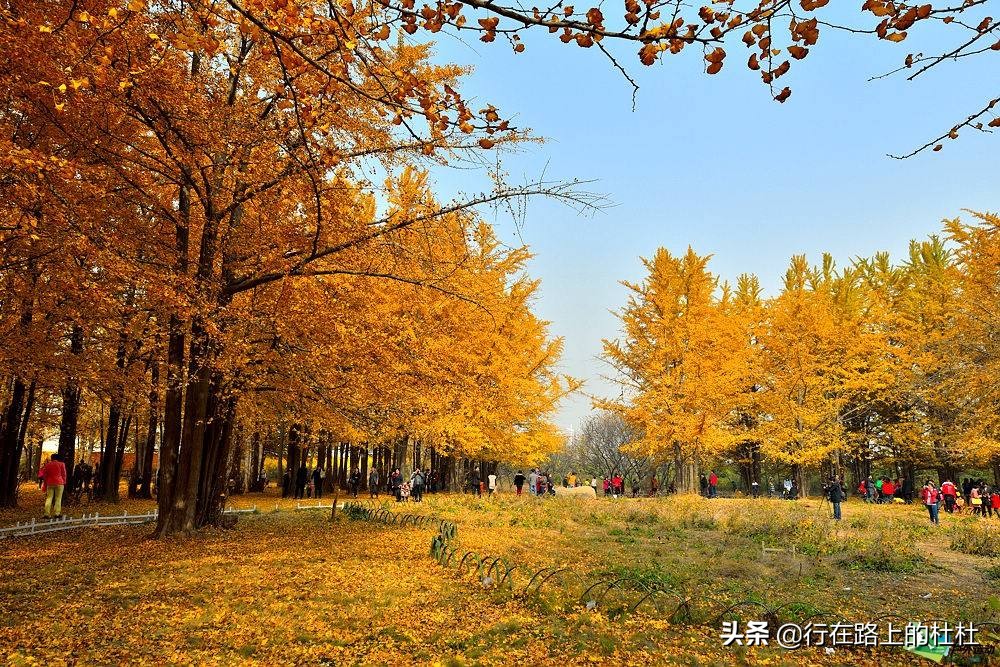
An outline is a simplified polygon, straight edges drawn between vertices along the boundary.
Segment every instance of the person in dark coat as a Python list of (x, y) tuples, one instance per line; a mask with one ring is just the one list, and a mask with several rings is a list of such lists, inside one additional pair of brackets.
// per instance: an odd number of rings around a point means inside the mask
[(312, 479), (314, 487), (314, 494), (317, 499), (322, 498), (323, 476), (322, 470), (318, 464), (312, 472)]
[(361, 475), (358, 469), (356, 468), (352, 470), (349, 480), (350, 489), (353, 497), (357, 499), (359, 492), (362, 479)]
[(308, 483), (309, 476), (309, 472), (305, 462), (302, 462), (296, 474), (295, 495), (295, 499), (301, 499), (305, 497), (305, 490)]
[(424, 473), (417, 467), (412, 474), (410, 479), (411, 497), (414, 502), (421, 502), (425, 483)]
[(522, 471), (519, 470), (515, 476), (513, 480), (516, 491), (516, 495), (522, 495), (522, 489), (526, 479)]
[(401, 496), (402, 476), (399, 468), (395, 468), (391, 474), (390, 479), (390, 488), (397, 502), (402, 500)]
[(841, 504), (845, 499), (844, 489), (838, 476), (834, 476), (824, 489), (828, 499), (831, 503), (833, 508), (833, 518), (840, 521), (842, 517), (841, 510)]

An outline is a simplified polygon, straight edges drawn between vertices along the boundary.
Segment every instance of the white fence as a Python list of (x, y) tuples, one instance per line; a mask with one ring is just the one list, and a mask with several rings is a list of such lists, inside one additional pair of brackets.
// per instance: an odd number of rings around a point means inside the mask
[[(94, 527), (124, 525), (136, 525), (155, 522), (158, 515), (155, 510), (142, 514), (129, 514), (124, 511), (121, 515), (109, 514), (102, 515), (99, 513), (85, 514), (80, 517), (66, 517), (44, 521), (37, 521), (33, 518), (29, 521), (0, 529), (0, 539), (28, 536), (86, 527), (90, 526)], [(258, 511), (256, 505), (248, 509), (237, 509), (229, 508), (223, 511), (225, 515), (251, 514)]]

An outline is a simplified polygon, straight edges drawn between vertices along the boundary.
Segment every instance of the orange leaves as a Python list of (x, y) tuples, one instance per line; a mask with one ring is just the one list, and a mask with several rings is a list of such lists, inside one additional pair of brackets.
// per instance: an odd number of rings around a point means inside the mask
[(643, 65), (650, 66), (655, 63), (659, 53), (659, 50), (657, 46), (653, 44), (647, 44), (639, 49), (639, 55), (640, 61)]
[(639, 14), (641, 10), (638, 0), (625, 0), (625, 7), (626, 11), (624, 18), (629, 25), (635, 25), (639, 23), (640, 19)]
[(818, 42), (819, 34), (818, 21), (815, 17), (806, 21), (798, 22), (793, 20), (790, 26), (790, 32), (793, 40), (802, 42), (807, 45), (814, 45)]
[(482, 29), (483, 28), (484, 32), (480, 38), (481, 41), (489, 43), (495, 40), (496, 35), (495, 31), (500, 20), (496, 17), (490, 17), (488, 18), (482, 18), (477, 21)]
[(720, 46), (703, 56), (708, 63), (706, 71), (710, 75), (718, 73), (722, 69), (724, 60), (726, 56), (725, 52)]

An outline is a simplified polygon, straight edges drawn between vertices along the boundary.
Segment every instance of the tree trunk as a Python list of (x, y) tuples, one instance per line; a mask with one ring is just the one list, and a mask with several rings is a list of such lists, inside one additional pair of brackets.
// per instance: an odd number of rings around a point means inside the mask
[(163, 433), (160, 446), (159, 479), (157, 485), (158, 520), (154, 535), (160, 537), (169, 534), (173, 529), (171, 511), (174, 505), (182, 424), (182, 409), (184, 386), (185, 333), (183, 321), (176, 316), (172, 315), (169, 322), (167, 353), (167, 370), (163, 422)]
[(293, 423), (289, 428), (287, 442), (287, 450), (286, 469), (290, 476), (290, 487), (293, 492), (296, 487), (298, 470), (300, 466), (301, 451), (299, 433), (299, 426)]
[(359, 449), (360, 461), (360, 469), (361, 487), (366, 490), (368, 486), (369, 450), (369, 446), (366, 441)]
[(134, 411), (130, 409), (122, 423), (121, 431), (118, 438), (117, 447), (114, 453), (113, 483), (113, 487), (115, 494), (115, 500), (118, 500), (119, 494), (120, 481), (122, 473), (124, 456), (130, 430), (132, 426)]
[(200, 468), (201, 474), (196, 502), (197, 510), (193, 528), (198, 528), (208, 525), (220, 525), (228, 494), (227, 489), (229, 484), (227, 463), (232, 446), (236, 404), (235, 398), (219, 399), (222, 377), (217, 372), (213, 377), (209, 403), (211, 419), (209, 427), (205, 432), (205, 440), (202, 450), (204, 459)]
[(255, 430), (251, 438), (250, 465), (250, 482), (249, 487), (251, 491), (259, 491), (260, 479), (260, 471), (264, 468), (261, 453), (261, 449), (260, 434), (258, 430)]
[[(76, 444), (79, 412), (81, 397), (81, 391), (77, 378), (71, 374), (67, 380), (62, 392), (62, 410), (58, 443), (58, 452), (67, 468), (67, 480), (72, 479), (76, 458)], [(74, 324), (71, 333), (71, 354), (78, 356), (83, 352), (83, 330), (81, 326)]]
[(798, 497), (802, 498), (806, 497), (804, 470), (800, 464), (792, 464), (792, 477), (795, 482), (798, 492)]
[(140, 472), (141, 480), (137, 496), (141, 498), (152, 498), (151, 487), (155, 449), (156, 435), (158, 427), (159, 395), (159, 366), (155, 358), (151, 368), (151, 389), (149, 395), (149, 415), (145, 443), (143, 449), (143, 459)]
[(115, 465), (114, 460), (116, 455), (118, 439), (120, 433), (121, 409), (118, 399), (112, 399), (108, 414), (107, 432), (104, 438), (104, 445), (101, 452), (100, 465), (100, 473), (98, 487), (98, 494), (101, 499), (111, 502), (117, 502), (119, 498), (118, 489), (118, 479), (114, 477)]

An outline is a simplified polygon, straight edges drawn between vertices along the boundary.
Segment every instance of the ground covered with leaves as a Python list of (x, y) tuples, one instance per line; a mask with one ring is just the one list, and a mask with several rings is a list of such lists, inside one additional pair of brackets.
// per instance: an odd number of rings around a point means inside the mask
[[(893, 613), (905, 618), (996, 621), (999, 611), (990, 540), (981, 522), (945, 516), (940, 528), (930, 527), (920, 507), (872, 507), (849, 502), (839, 525), (828, 519), (822, 503), (688, 498), (584, 501), (569, 499), (434, 497), (422, 505), (388, 506), (389, 510), (431, 514), (456, 522), (456, 552), (504, 559), (512, 574), (503, 584), (455, 558), (445, 567), (428, 554), (435, 525), (405, 526), (351, 519), (345, 511), (332, 523), (327, 510), (294, 510), (295, 503), (257, 497), (260, 514), (241, 517), (234, 530), (212, 530), (170, 542), (149, 540), (149, 526), (86, 529), (0, 542), (0, 649), (6, 664), (68, 661), (99, 665), (118, 662), (308, 664), (567, 664), (863, 664), (877, 659), (895, 664), (914, 659), (903, 653), (784, 651), (774, 648), (723, 648), (715, 611), (742, 600), (754, 600), (772, 608), (791, 603), (803, 617), (821, 610), (861, 620)], [(689, 601), (689, 619), (673, 617), (678, 597), (655, 596), (632, 608), (650, 586), (676, 592)], [(537, 591), (522, 593), (536, 569), (556, 565), (566, 568)], [(584, 594), (589, 583), (611, 578), (628, 582), (589, 606), (597, 594)], [(762, 546), (796, 546), (796, 554), (762, 554)]]

